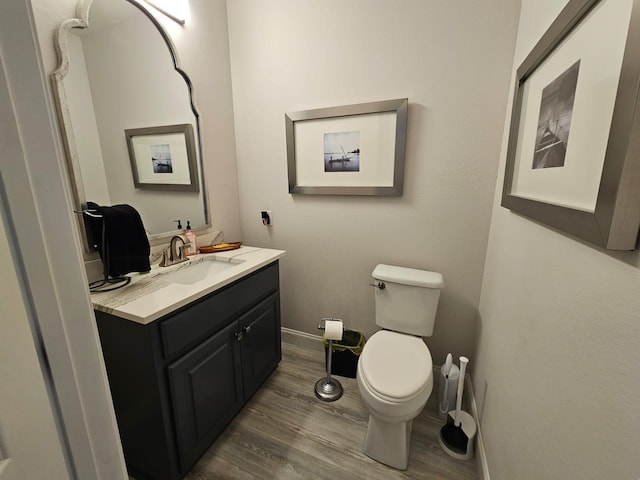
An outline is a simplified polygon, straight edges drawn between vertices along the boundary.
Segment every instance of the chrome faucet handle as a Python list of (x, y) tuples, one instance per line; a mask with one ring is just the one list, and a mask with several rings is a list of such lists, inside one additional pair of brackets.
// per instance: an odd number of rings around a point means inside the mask
[(161, 251), (162, 258), (159, 265), (162, 267), (170, 266), (171, 264), (172, 258), (170, 252), (171, 247), (167, 246)]
[(150, 264), (158, 263), (161, 261), (163, 253), (161, 252), (163, 251), (158, 251), (160, 252), (150, 253), (149, 260), (150, 260)]

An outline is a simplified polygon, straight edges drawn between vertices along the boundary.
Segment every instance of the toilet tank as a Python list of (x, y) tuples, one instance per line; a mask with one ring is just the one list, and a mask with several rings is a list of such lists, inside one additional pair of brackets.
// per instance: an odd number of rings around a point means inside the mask
[(444, 285), (443, 277), (441, 273), (403, 267), (380, 264), (375, 267), (372, 275), (375, 280), (384, 284), (384, 288), (375, 289), (376, 324), (382, 328), (390, 330), (424, 337), (432, 335), (440, 292)]

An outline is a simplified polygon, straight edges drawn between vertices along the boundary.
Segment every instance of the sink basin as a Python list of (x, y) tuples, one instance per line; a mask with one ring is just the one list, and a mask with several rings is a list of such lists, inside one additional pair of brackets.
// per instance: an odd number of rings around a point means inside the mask
[(231, 268), (238, 266), (238, 264), (225, 261), (208, 260), (203, 262), (198, 263), (187, 266), (175, 271), (163, 275), (163, 279), (171, 283), (187, 285), (197, 283), (205, 279), (207, 276), (223, 272)]

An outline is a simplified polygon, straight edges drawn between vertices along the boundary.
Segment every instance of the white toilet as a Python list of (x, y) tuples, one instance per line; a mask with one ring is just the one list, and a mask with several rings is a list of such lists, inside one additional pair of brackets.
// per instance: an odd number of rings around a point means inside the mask
[(370, 413), (364, 448), (365, 454), (377, 461), (402, 470), (407, 468), (409, 455), (412, 421), (423, 409), (431, 393), (433, 385), (432, 360), (430, 352), (422, 338), (432, 335), (440, 291), (444, 287), (443, 277), (440, 273), (380, 264), (376, 266), (372, 274), (377, 286), (375, 293), (376, 324), (382, 328), (367, 341), (358, 362), (357, 381), (361, 396)]

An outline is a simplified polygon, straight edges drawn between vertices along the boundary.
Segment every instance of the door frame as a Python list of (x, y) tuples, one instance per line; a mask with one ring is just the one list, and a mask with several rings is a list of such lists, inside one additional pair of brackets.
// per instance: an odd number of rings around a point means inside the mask
[(0, 80), (8, 88), (13, 110), (0, 110), (0, 124), (16, 125), (21, 143), (4, 150), (0, 158), (0, 167), (5, 181), (7, 201), (15, 230), (18, 266), (28, 288), (28, 295), (41, 338), (40, 348), (47, 361), (53, 393), (58, 405), (60, 421), (76, 479), (127, 480), (126, 470), (93, 312), (89, 296), (80, 243), (73, 211), (57, 124), (50, 92), (43, 70), (30, 0), (0, 1), (0, 57), (3, 63), (6, 77)]

